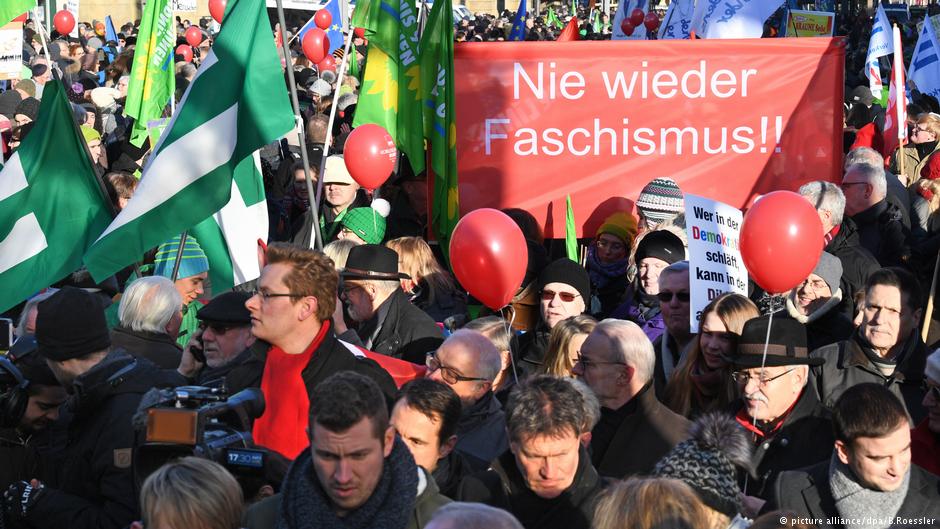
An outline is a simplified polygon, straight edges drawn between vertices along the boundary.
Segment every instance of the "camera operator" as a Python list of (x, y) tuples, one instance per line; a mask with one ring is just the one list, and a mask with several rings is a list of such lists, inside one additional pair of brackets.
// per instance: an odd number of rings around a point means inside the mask
[(57, 379), (72, 394), (63, 409), (63, 419), (69, 420), (66, 444), (55, 451), (51, 463), (56, 466), (45, 484), (35, 477), (11, 484), (3, 495), (3, 507), (8, 520), (33, 528), (121, 529), (137, 518), (139, 509), (132, 472), (134, 434), (131, 419), (143, 394), (156, 385), (176, 385), (181, 377), (175, 372), (161, 370), (147, 360), (133, 357), (121, 350), (111, 350), (109, 334), (100, 302), (91, 294), (73, 287), (66, 287), (39, 304), (36, 326), (37, 349)]
[(248, 387), (260, 387), (264, 362), (255, 356), (250, 348), (257, 340), (251, 332), (251, 316), (245, 305), (251, 294), (243, 292), (229, 291), (215, 297), (196, 313), (200, 323), (199, 328), (186, 346), (178, 371), (196, 385), (214, 385), (223, 381), (227, 394), (234, 394)]

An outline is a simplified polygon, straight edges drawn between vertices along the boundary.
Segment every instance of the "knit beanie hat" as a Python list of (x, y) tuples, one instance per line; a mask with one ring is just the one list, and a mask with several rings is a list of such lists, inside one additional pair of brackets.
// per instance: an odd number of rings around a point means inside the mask
[(35, 334), (38, 345), (38, 353), (49, 360), (64, 361), (108, 349), (111, 343), (103, 307), (96, 296), (82, 289), (70, 286), (66, 286), (38, 305)]
[(634, 259), (637, 264), (643, 259), (649, 257), (656, 258), (671, 264), (681, 261), (685, 259), (685, 248), (683, 242), (678, 236), (667, 230), (657, 230), (645, 234), (638, 244)]
[(624, 212), (617, 212), (607, 217), (596, 233), (596, 238), (603, 234), (610, 234), (617, 237), (628, 247), (632, 245), (633, 240), (636, 236), (638, 231), (637, 224), (637, 220), (630, 213)]
[(677, 445), (657, 463), (653, 471), (653, 476), (679, 479), (691, 487), (707, 506), (732, 518), (742, 512), (741, 494), (737, 480), (738, 468), (749, 469), (752, 447), (744, 430), (731, 415), (714, 412), (703, 416), (694, 422), (690, 429), (690, 437)]
[[(343, 226), (353, 232), (367, 244), (380, 244), (384, 238), (386, 227), (386, 221), (387, 209), (384, 216), (383, 211), (382, 204), (373, 204), (373, 207), (362, 207), (349, 210), (343, 218), (341, 222)], [(388, 202), (383, 199), (377, 199), (376, 202)]]
[(940, 156), (932, 155), (928, 158), (928, 162), (923, 167), (920, 174), (921, 179), (935, 180), (940, 179)]
[(812, 273), (822, 278), (828, 285), (833, 296), (840, 289), (840, 282), (843, 271), (842, 263), (838, 258), (826, 251), (822, 252), (815, 268)]
[(312, 94), (316, 94), (322, 96), (329, 96), (332, 92), (332, 87), (328, 82), (323, 79), (318, 79), (312, 83), (310, 90)]
[[(196, 239), (189, 234), (186, 239), (181, 262), (176, 279), (182, 279), (209, 271), (209, 263), (206, 255)], [(155, 258), (153, 275), (171, 278), (179, 249), (180, 241), (180, 236), (178, 235), (159, 246)]]
[(561, 283), (572, 286), (581, 296), (586, 306), (590, 306), (591, 287), (589, 274), (582, 266), (568, 258), (560, 258), (548, 264), (542, 271), (539, 277), (538, 285), (538, 289), (541, 290), (548, 284), (553, 283)]
[(15, 87), (17, 90), (21, 90), (26, 93), (30, 97), (35, 97), (36, 93), (36, 87), (35, 82), (30, 79), (25, 79), (18, 81)]
[(83, 124), (80, 128), (84, 139), (87, 144), (94, 140), (101, 140), (101, 135), (97, 130), (92, 127)]
[(640, 216), (646, 219), (649, 224), (657, 225), (673, 218), (684, 211), (684, 203), (683, 194), (677, 183), (669, 178), (661, 177), (653, 180), (644, 187), (637, 200), (636, 206)]
[(940, 384), (940, 348), (931, 354), (927, 359), (925, 369), (925, 377), (936, 384)]
[(40, 105), (40, 102), (37, 98), (29, 97), (22, 100), (17, 106), (15, 110), (15, 115), (21, 114), (27, 116), (34, 121), (37, 119)]

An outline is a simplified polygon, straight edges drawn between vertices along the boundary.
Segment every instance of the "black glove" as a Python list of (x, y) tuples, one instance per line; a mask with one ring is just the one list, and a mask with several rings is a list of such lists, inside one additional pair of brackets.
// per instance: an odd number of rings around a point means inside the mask
[(3, 504), (5, 512), (14, 519), (23, 519), (35, 505), (44, 492), (44, 485), (39, 481), (35, 487), (31, 482), (25, 481), (19, 481), (10, 485), (3, 495)]

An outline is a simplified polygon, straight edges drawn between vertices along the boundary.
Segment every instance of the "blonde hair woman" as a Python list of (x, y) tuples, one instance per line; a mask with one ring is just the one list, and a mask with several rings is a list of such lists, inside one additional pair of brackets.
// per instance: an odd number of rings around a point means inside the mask
[(135, 522), (130, 529), (156, 528), (167, 529), (239, 529), (244, 507), (241, 486), (224, 467), (212, 461), (194, 457), (186, 457), (163, 465), (144, 481), (140, 494), (141, 510), (144, 523)]
[(570, 377), (581, 346), (586, 338), (594, 329), (597, 324), (595, 319), (586, 315), (578, 315), (563, 320), (553, 327), (550, 334), (547, 348), (543, 362), (538, 371), (541, 374)]
[(694, 491), (686, 484), (680, 480), (668, 478), (632, 478), (615, 484), (607, 489), (600, 499), (596, 508), (593, 523), (593, 529), (659, 529), (668, 527), (670, 529), (713, 529), (712, 524), (708, 523), (709, 515), (705, 507)]
[(411, 279), (402, 279), (402, 289), (413, 295), (412, 302), (438, 322), (443, 322), (447, 317), (466, 314), (466, 301), (463, 293), (459, 291), (455, 280), (438, 262), (427, 242), (418, 237), (402, 237), (386, 242), (386, 246), (396, 251), (399, 257), (399, 271), (409, 275)]

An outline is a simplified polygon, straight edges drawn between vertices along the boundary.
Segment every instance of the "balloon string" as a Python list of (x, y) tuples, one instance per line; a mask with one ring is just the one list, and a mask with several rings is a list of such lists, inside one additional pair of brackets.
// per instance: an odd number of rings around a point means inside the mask
[[(774, 311), (771, 309), (768, 320), (768, 324), (762, 356), (760, 371), (758, 376), (762, 377), (765, 367), (769, 344), (769, 339), (771, 331)], [(744, 486), (742, 490), (746, 493), (748, 485), (749, 473), (745, 473), (745, 477)], [(752, 417), (752, 427), (757, 428), (757, 421), (756, 417)]]
[(518, 375), (516, 369), (512, 347), (512, 326), (515, 320), (516, 314), (514, 307), (511, 304), (506, 307), (511, 312), (510, 320), (503, 319), (507, 332), (510, 337), (510, 348), (509, 352), (510, 356), (510, 364), (512, 368), (513, 378), (515, 384), (518, 384)]

